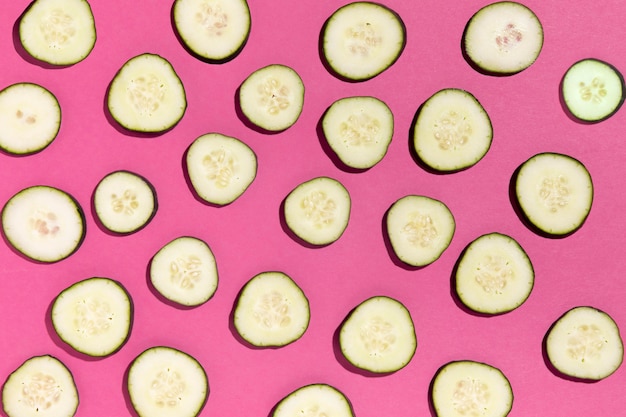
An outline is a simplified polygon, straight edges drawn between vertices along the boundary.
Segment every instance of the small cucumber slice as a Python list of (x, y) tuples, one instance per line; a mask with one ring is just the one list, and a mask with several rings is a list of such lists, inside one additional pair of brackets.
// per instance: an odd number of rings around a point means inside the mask
[(415, 353), (417, 346), (417, 340), (411, 315), (407, 308), (399, 301), (385, 296), (375, 296), (364, 301), (351, 311), (340, 327), (339, 338), (339, 343), (343, 356), (355, 367), (374, 373), (389, 373), (398, 371), (408, 365)]
[(219, 279), (216, 261), (213, 252), (205, 242), (197, 238), (189, 236), (182, 236), (172, 240), (163, 246), (154, 256), (151, 261), (149, 271), (150, 282), (159, 293), (167, 299), (184, 306), (198, 306), (206, 302), (213, 296), (217, 289)]
[(256, 275), (245, 284), (240, 293), (234, 311), (234, 325), (239, 335), (253, 346), (266, 347), (281, 347), (300, 339), (308, 327), (310, 319), (309, 301), (300, 287), (285, 273), (277, 271), (268, 271)]
[(477, 99), (470, 93), (464, 90), (453, 88), (447, 88), (437, 92), (427, 99), (419, 109), (413, 131), (413, 146), (417, 156), (424, 164), (435, 170), (443, 172), (453, 172), (469, 168), (479, 162), (486, 154), (490, 148), (493, 136), (493, 131), (491, 121), (486, 111)]
[(157, 210), (157, 200), (156, 193), (152, 185), (143, 177), (135, 173), (124, 170), (108, 173), (97, 185), (93, 197), (95, 212), (102, 226), (114, 233), (121, 234), (130, 234), (138, 231), (145, 227), (155, 215)]
[(393, 136), (394, 128), (394, 117), (386, 103), (377, 98), (369, 96), (354, 96), (340, 99), (334, 102), (326, 111), (322, 120), (322, 127), (325, 138), (330, 147), (337, 156), (346, 166), (357, 169), (369, 169), (381, 161), (386, 154)]
[(76, 414), (79, 403), (79, 398), (77, 388), (73, 376), (68, 368), (58, 358), (48, 355), (30, 357), (10, 374), (2, 388), (2, 401), (3, 409), (8, 417), (72, 417)]
[(93, 277), (78, 282), (63, 290), (54, 300), (51, 310), (51, 320), (55, 331), (64, 342), (80, 353), (95, 357), (103, 357), (113, 354), (123, 346), (129, 336), (132, 320), (132, 303), (129, 295), (124, 287), (120, 283), (108, 278)]
[(0, 148), (9, 154), (18, 155), (29, 155), (42, 151), (57, 137), (61, 123), (61, 109), (57, 98), (47, 89), (37, 84), (24, 82), (10, 85), (0, 91), (0, 125), (2, 129), (0, 133)]
[(605, 312), (591, 306), (579, 306), (571, 309), (557, 319), (546, 335), (546, 351), (549, 361), (556, 370), (564, 375), (585, 380), (601, 380), (613, 374), (623, 363), (624, 348), (619, 329), (615, 321)]
[(344, 417), (354, 417), (352, 406), (347, 397), (340, 391), (336, 388), (330, 385), (321, 383), (315, 383), (298, 388), (280, 400), (271, 413), (271, 417), (313, 416)]
[(356, 81), (362, 81), (370, 79), (378, 75), (393, 65), (403, 52), (406, 42), (406, 29), (404, 23), (398, 14), (389, 8), (379, 3), (364, 1), (357, 1), (345, 5), (336, 10), (325, 23), (321, 40), (323, 56), (332, 71), (337, 75), (347, 80)]
[(464, 251), (459, 261), (455, 276), (455, 290), (461, 302), (473, 311), (486, 314), (499, 314), (511, 311), (523, 304), (529, 296), (534, 285), (534, 271), (533, 266), (525, 251), (516, 240), (509, 236), (495, 232), (483, 235), (472, 241)]
[(198, 416), (205, 404), (209, 394), (208, 378), (202, 365), (192, 356), (180, 350), (165, 346), (156, 346), (147, 349), (137, 356), (130, 365), (127, 377), (127, 390), (133, 407), (139, 417), (169, 416), (186, 417), (193, 417)]
[(588, 171), (582, 163), (570, 156), (556, 153), (540, 153), (530, 158), (521, 165), (515, 178), (515, 191), (519, 205), (528, 221), (541, 232), (556, 236), (562, 236), (570, 234), (580, 228), (586, 219), (591, 209), (594, 191), (592, 180)]
[(566, 72), (561, 84), (561, 95), (566, 106), (571, 115), (581, 121), (593, 123), (603, 121), (617, 112), (624, 102), (624, 80), (622, 75), (613, 65), (597, 59), (589, 58), (574, 63)]
[(255, 179), (257, 172), (257, 157), (253, 150), (243, 142), (236, 138), (216, 133), (208, 133), (197, 138), (188, 149), (186, 157), (186, 166), (190, 181), (197, 195), (207, 202), (220, 206), (230, 204), (242, 195)]
[(34, 0), (24, 12), (19, 21), (19, 35), (21, 44), (27, 53), (37, 60), (56, 66), (67, 66), (75, 64), (85, 59), (91, 52), (95, 45), (97, 36), (94, 18), (89, 2), (85, 0)]
[(431, 401), (437, 417), (479, 416), (484, 417), (506, 417), (510, 412), (513, 405), (513, 391), (509, 381), (502, 371), (488, 364), (467, 360), (461, 360), (448, 363), (439, 369), (433, 380), (431, 394)]
[(111, 115), (120, 126), (131, 131), (150, 133), (160, 133), (171, 129), (182, 119), (187, 107), (186, 93), (182, 82), (171, 63), (159, 55), (148, 53), (144, 53), (128, 60), (116, 73), (109, 87), (107, 94), (107, 106)]
[(427, 196), (413, 195), (407, 195), (394, 202), (388, 211), (386, 223), (387, 233), (392, 249), (399, 260), (410, 266), (422, 267), (432, 263), (438, 259), (448, 247), (453, 237), (456, 227), (455, 219), (447, 206), (442, 202)]
[(239, 106), (245, 117), (254, 125), (266, 131), (273, 132), (283, 131), (290, 127), (298, 120), (303, 109), (305, 89), (301, 78), (295, 70), (287, 66), (279, 64), (271, 64), (254, 71), (244, 80), (239, 89)]
[(175, 0), (173, 7), (173, 22), (176, 30), (185, 46), (195, 55), (206, 60), (219, 62), (228, 60), (235, 56), (244, 46), (249, 36), (251, 24), (251, 16), (247, 0), (214, 0), (210, 2), (203, 0)]
[(486, 73), (508, 75), (518, 73), (526, 69), (534, 63), (542, 50), (544, 37), (542, 24), (535, 13), (523, 4), (511, 1), (499, 1), (483, 7), (472, 16), (467, 25), (464, 33), (462, 43), (465, 55), (477, 69)]
[(323, 176), (314, 178), (298, 185), (289, 193), (284, 202), (283, 211), (285, 221), (288, 227), (294, 234), (305, 242), (318, 246), (328, 245), (339, 239), (347, 227), (349, 220), (351, 208), (351, 198), (346, 188), (338, 180)]
[(9, 199), (2, 210), (2, 224), (4, 235), (11, 246), (25, 256), (33, 260), (48, 263), (56, 262), (64, 259), (73, 254), (79, 247), (83, 241), (86, 229), (84, 213), (80, 205), (71, 195), (57, 188), (42, 185), (38, 185), (21, 190)]

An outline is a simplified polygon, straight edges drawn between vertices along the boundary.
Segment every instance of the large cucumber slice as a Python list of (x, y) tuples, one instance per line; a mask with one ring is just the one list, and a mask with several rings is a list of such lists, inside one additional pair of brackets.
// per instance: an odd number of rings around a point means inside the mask
[(85, 59), (92, 51), (96, 42), (96, 28), (93, 13), (87, 0), (34, 0), (22, 15), (19, 21), (19, 35), (21, 44), (28, 53), (37, 60), (58, 66), (66, 66), (75, 64)]
[(394, 116), (386, 103), (377, 98), (369, 96), (354, 96), (342, 98), (336, 101), (325, 112), (322, 121), (322, 125), (324, 136), (330, 147), (342, 163), (349, 167), (357, 169), (368, 169), (380, 162), (386, 154), (394, 133)]
[(574, 63), (566, 72), (561, 84), (561, 94), (564, 102), (570, 114), (579, 120), (587, 122), (599, 122), (608, 118), (617, 112), (624, 102), (624, 80), (622, 75), (613, 65), (597, 59), (587, 58)]
[(192, 356), (175, 348), (164, 346), (156, 346), (147, 349), (135, 358), (130, 365), (127, 377), (127, 388), (130, 400), (134, 409), (139, 417), (171, 416), (182, 417), (193, 417), (198, 415), (204, 407), (209, 394), (208, 378), (202, 365)]
[(431, 401), (437, 417), (458, 417), (469, 416), (492, 417), (506, 417), (510, 412), (513, 405), (513, 391), (509, 381), (502, 371), (488, 364), (467, 360), (449, 362), (440, 368), (433, 379), (431, 393)]
[(148, 133), (159, 133), (171, 129), (182, 119), (187, 107), (186, 93), (182, 82), (171, 63), (159, 55), (148, 53), (144, 53), (128, 60), (116, 73), (109, 87), (107, 94), (107, 106), (110, 113), (117, 123), (127, 130)]
[(2, 226), (4, 234), (9, 244), (20, 253), (33, 260), (49, 263), (56, 262), (66, 258), (75, 252), (81, 244), (85, 235), (85, 220), (83, 211), (78, 202), (66, 192), (54, 187), (39, 185), (21, 190), (9, 199), (2, 210)]
[(159, 293), (167, 299), (184, 306), (198, 306), (209, 300), (217, 290), (218, 282), (218, 272), (215, 258), (211, 249), (205, 242), (197, 238), (189, 236), (181, 236), (165, 244), (154, 256), (151, 261), (149, 271), (150, 282)]
[(27, 360), (9, 375), (2, 388), (2, 407), (8, 417), (71, 417), (76, 414), (79, 403), (79, 396), (73, 376), (68, 368), (58, 359), (49, 355), (33, 356)]
[(495, 232), (480, 236), (469, 244), (460, 258), (455, 274), (455, 291), (462, 303), (470, 309), (477, 312), (487, 314), (499, 314), (511, 311), (523, 304), (529, 296), (534, 285), (534, 271), (533, 266), (525, 251), (516, 240), (509, 236)]
[(453, 88), (447, 88), (437, 92), (427, 99), (419, 109), (413, 131), (413, 146), (417, 156), (422, 162), (432, 169), (444, 172), (457, 171), (471, 167), (480, 161), (485, 155), (491, 146), (493, 134), (491, 121), (486, 111), (477, 99), (470, 93), (464, 90)]
[(462, 43), (465, 55), (477, 69), (485, 73), (509, 75), (521, 72), (534, 63), (540, 54), (544, 40), (542, 24), (534, 12), (524, 5), (511, 1), (499, 1), (483, 7), (472, 16), (467, 25), (464, 33)]
[(364, 301), (351, 311), (340, 327), (339, 338), (339, 343), (343, 356), (355, 367), (374, 373), (389, 373), (397, 371), (405, 367), (410, 362), (414, 355), (417, 347), (417, 341), (413, 321), (409, 311), (400, 301), (384, 296), (375, 296)]
[(330, 69), (341, 78), (354, 81), (362, 81), (370, 79), (378, 75), (393, 65), (401, 55), (406, 43), (406, 27), (398, 14), (386, 6), (375, 2), (363, 1), (357, 1), (345, 5), (336, 10), (325, 23), (321, 40), (323, 56)]
[(547, 152), (538, 154), (530, 158), (521, 165), (516, 175), (515, 184), (515, 191), (518, 203), (527, 220), (539, 231), (556, 236), (564, 236), (572, 233), (582, 226), (591, 209), (594, 192), (591, 176), (585, 166), (579, 161), (568, 155)]
[(303, 386), (295, 390), (280, 400), (271, 413), (271, 417), (316, 416), (320, 417), (324, 416), (333, 417), (354, 417), (352, 406), (347, 397), (340, 391), (336, 388), (330, 385), (321, 383), (317, 383)]
[(624, 348), (619, 329), (615, 321), (605, 312), (591, 306), (579, 306), (571, 309), (557, 319), (548, 332), (546, 338), (546, 354), (553, 367), (563, 375), (586, 380), (601, 380), (613, 374), (623, 364)]
[(133, 316), (131, 299), (125, 288), (120, 283), (108, 278), (94, 277), (78, 282), (63, 290), (54, 300), (51, 311), (51, 321), (56, 332), (63, 341), (77, 351), (90, 356), (99, 357), (107, 356), (119, 350), (127, 340), (129, 335)]
[(220, 206), (230, 204), (242, 195), (255, 179), (257, 172), (257, 157), (253, 150), (243, 142), (236, 138), (216, 133), (208, 133), (197, 138), (188, 149), (186, 157), (186, 165), (188, 176), (196, 194), (205, 201)]
[(9, 154), (20, 155), (29, 155), (43, 150), (56, 138), (60, 128), (61, 120), (61, 109), (57, 98), (47, 89), (37, 84), (24, 82), (10, 85), (0, 91), (0, 125), (2, 129), (0, 133), (0, 148)]
[(250, 33), (251, 21), (250, 11), (246, 0), (175, 0), (173, 8), (173, 20), (175, 28), (185, 46), (195, 55), (205, 60), (221, 62), (231, 59), (242, 49), (246, 42)]
[(395, 201), (387, 212), (386, 227), (388, 237), (393, 250), (398, 259), (409, 266), (421, 267), (432, 263), (438, 259), (448, 247), (453, 237), (456, 227), (455, 219), (448, 207), (442, 202), (427, 196), (413, 195), (407, 195)]

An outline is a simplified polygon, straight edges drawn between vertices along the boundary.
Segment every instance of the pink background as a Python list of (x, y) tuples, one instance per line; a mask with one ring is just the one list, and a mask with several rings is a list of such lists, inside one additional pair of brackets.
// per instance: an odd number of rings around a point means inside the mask
[[(626, 71), (623, 28), (626, 6), (622, 0), (584, 1), (526, 0), (544, 24), (545, 43), (538, 61), (526, 71), (510, 77), (490, 77), (474, 71), (461, 57), (460, 38), (468, 18), (488, 1), (388, 0), (384, 3), (399, 12), (407, 27), (407, 47), (395, 65), (378, 77), (362, 83), (346, 83), (328, 73), (318, 57), (318, 37), (324, 21), (343, 1), (250, 0), (253, 25), (248, 43), (236, 59), (220, 65), (204, 63), (187, 53), (177, 40), (170, 22), (171, 1), (91, 1), (99, 37), (91, 56), (75, 66), (59, 69), (43, 68), (21, 54), (11, 31), (28, 0), (4, 2), (0, 19), (0, 87), (23, 81), (40, 83), (58, 96), (64, 116), (57, 141), (39, 154), (21, 158), (0, 154), (0, 203), (19, 190), (36, 183), (57, 186), (73, 194), (86, 211), (87, 237), (76, 255), (54, 265), (39, 265), (19, 257), (4, 244), (0, 244), (0, 380), (32, 355), (51, 354), (64, 361), (74, 374), (81, 400), (77, 416), (134, 416), (124, 392), (124, 374), (132, 358), (153, 345), (170, 345), (194, 355), (206, 369), (212, 390), (202, 416), (267, 416), (282, 396), (303, 385), (318, 382), (330, 383), (347, 394), (358, 417), (429, 416), (428, 387), (436, 370), (451, 359), (481, 360), (500, 368), (509, 378), (516, 396), (510, 416), (618, 416), (625, 411), (626, 367), (598, 383), (579, 383), (552, 374), (542, 354), (542, 339), (553, 321), (572, 306), (591, 305), (606, 311), (622, 326), (626, 325), (624, 264), (624, 191), (626, 184), (624, 109), (601, 124), (583, 125), (570, 120), (561, 107), (558, 91), (560, 78), (573, 61), (596, 56)], [(516, 167), (530, 156), (541, 151), (564, 152), (581, 160), (590, 170), (595, 186), (595, 201), (589, 219), (578, 232), (564, 239), (545, 239), (526, 228), (516, 214), (509, 198), (509, 181)], [(417, 165), (409, 152), (409, 130), (417, 107), (434, 92), (448, 86), (472, 91), (491, 116), (495, 134), (492, 148), (480, 163), (465, 172), (436, 176)], [(529, 300), (514, 312), (493, 318), (475, 316), (459, 308), (451, 294), (450, 275), (461, 250), (476, 236), (495, 231), (514, 236), (527, 251), (536, 269), (536, 283)], [(73, 283), (93, 275), (117, 279), (130, 291), (136, 311), (129, 343), (111, 357), (93, 360), (76, 354), (57, 340), (46, 314), (55, 294)], [(158, 53), (171, 61), (187, 88), (188, 110), (179, 125), (163, 135), (147, 138), (124, 133), (108, 120), (104, 108), (105, 89), (118, 68), (129, 58), (144, 52)], [(333, 345), (333, 334), (349, 310), (372, 295), (388, 295), (402, 301), (413, 314), (418, 341), (417, 353), (409, 365), (397, 373), (379, 377), (366, 376), (345, 366)], [(238, 291), (252, 276), (266, 270), (283, 270), (299, 283), (311, 301), (311, 327), (298, 342), (280, 349), (251, 349), (236, 338), (228, 320)], [(323, 111), (338, 97), (371, 94), (387, 102), (395, 116), (395, 135), (386, 158), (367, 172), (350, 173), (335, 165), (322, 146), (316, 128)], [(239, 137), (258, 154), (258, 177), (245, 194), (230, 206), (219, 208), (195, 200), (184, 178), (183, 153), (195, 137), (211, 131)], [(437, 262), (420, 270), (405, 268), (392, 261), (381, 230), (384, 213), (395, 199), (411, 193), (428, 195), (446, 202), (457, 220), (457, 231), (449, 248)], [(146, 271), (151, 256), (166, 242), (185, 233), (204, 239), (215, 252), (221, 279), (217, 293), (206, 305), (193, 309), (178, 309), (159, 300), (147, 285)], [(323, 249), (310, 249), (293, 240), (280, 225), (279, 209), (282, 200), (296, 184), (322, 174), (341, 180), (351, 193), (354, 211), (342, 239)], [(299, 72), (307, 88), (303, 113), (293, 128), (274, 136), (256, 132), (238, 119), (234, 98), (237, 87), (251, 71), (271, 63), (287, 64)], [(95, 224), (89, 199), (96, 184), (106, 173), (124, 168), (146, 176), (158, 191), (159, 209), (151, 224), (136, 234), (124, 237), (107, 235)]]

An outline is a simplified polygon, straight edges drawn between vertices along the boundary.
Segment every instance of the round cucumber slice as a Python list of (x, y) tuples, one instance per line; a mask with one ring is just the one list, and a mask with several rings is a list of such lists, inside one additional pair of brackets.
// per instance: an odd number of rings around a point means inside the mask
[(154, 256), (151, 261), (149, 271), (150, 282), (163, 297), (178, 304), (186, 306), (198, 306), (209, 300), (217, 290), (219, 277), (215, 257), (209, 246), (203, 241), (197, 238), (189, 236), (181, 236), (165, 244)]
[(3, 129), (0, 133), (0, 148), (9, 154), (18, 155), (30, 155), (41, 151), (51, 144), (57, 136), (60, 129), (61, 119), (61, 109), (57, 99), (49, 90), (37, 84), (24, 82), (10, 85), (0, 91), (0, 125)]
[(133, 407), (139, 417), (167, 416), (192, 417), (199, 415), (207, 400), (209, 393), (208, 379), (205, 371), (201, 364), (192, 356), (180, 350), (165, 346), (156, 346), (147, 349), (135, 358), (130, 365), (127, 377), (127, 390)]
[(409, 266), (422, 267), (432, 263), (438, 259), (448, 247), (453, 237), (456, 227), (454, 218), (450, 210), (443, 202), (426, 196), (412, 195), (407, 195), (395, 201), (387, 212), (386, 227), (388, 237), (393, 250), (398, 259)]
[(566, 107), (570, 114), (580, 121), (593, 123), (603, 121), (616, 113), (624, 102), (624, 80), (622, 75), (613, 65), (597, 59), (589, 58), (574, 63), (566, 72), (561, 84), (561, 94)]
[(461, 360), (448, 363), (439, 369), (433, 380), (431, 394), (431, 401), (437, 417), (479, 416), (484, 417), (506, 417), (510, 412), (513, 405), (513, 391), (509, 381), (502, 371), (488, 364), (467, 360)]
[(49, 355), (33, 356), (25, 361), (13, 372), (8, 377), (2, 388), (2, 401), (3, 409), (8, 417), (72, 417), (76, 414), (79, 403), (79, 396), (73, 376), (68, 368), (58, 359)]
[(129, 295), (124, 287), (120, 283), (108, 278), (94, 277), (80, 281), (63, 290), (54, 300), (51, 311), (51, 320), (55, 331), (64, 342), (80, 353), (95, 357), (102, 357), (110, 355), (119, 350), (125, 343), (129, 336), (132, 320), (132, 303)]
[(298, 388), (280, 400), (271, 413), (271, 417), (313, 416), (354, 417), (352, 406), (347, 397), (340, 391), (336, 388), (330, 385), (321, 383), (315, 383)]
[(571, 309), (557, 319), (548, 332), (546, 338), (546, 352), (549, 361), (554, 368), (563, 375), (585, 380), (601, 380), (613, 374), (621, 365), (623, 361), (624, 349), (623, 343), (618, 326), (612, 318), (605, 312), (591, 306), (579, 306)]
[(299, 238), (312, 245), (321, 246), (330, 244), (339, 239), (347, 227), (349, 220), (351, 208), (351, 198), (346, 188), (337, 180), (325, 176), (317, 177), (300, 184), (289, 193), (284, 202), (283, 213), (285, 221), (289, 229)]
[(288, 66), (277, 64), (272, 64), (256, 70), (247, 77), (240, 86), (238, 95), (240, 108), (245, 117), (254, 125), (268, 132), (277, 132), (285, 130), (290, 127), (298, 120), (303, 109), (305, 89), (302, 80), (297, 72)]
[(310, 319), (309, 301), (299, 286), (285, 273), (277, 271), (267, 271), (255, 276), (245, 284), (240, 293), (234, 311), (234, 326), (239, 335), (251, 345), (261, 347), (281, 347), (300, 339), (308, 327)]
[(499, 1), (483, 7), (474, 14), (469, 21), (464, 32), (462, 44), (466, 56), (477, 70), (487, 73), (505, 75), (518, 73), (526, 69), (536, 61), (542, 49), (544, 37), (542, 24), (535, 13), (524, 5), (511, 1)]
[(534, 285), (534, 270), (531, 262), (526, 253), (519, 243), (511, 237), (500, 233), (495, 232), (483, 235), (472, 241), (464, 251), (459, 261), (455, 276), (455, 291), (460, 300), (465, 306), (474, 311), (486, 314), (499, 314), (511, 311), (523, 304), (529, 296)]
[(182, 82), (170, 62), (159, 55), (148, 53), (144, 53), (128, 60), (116, 73), (109, 87), (107, 94), (107, 106), (111, 115), (119, 125), (128, 130), (147, 133), (160, 133), (171, 129), (182, 119), (187, 107), (186, 93)]
[(9, 199), (2, 210), (2, 226), (4, 234), (9, 244), (17, 251), (30, 259), (46, 263), (56, 262), (64, 259), (73, 254), (79, 247), (83, 241), (86, 229), (84, 213), (80, 205), (71, 195), (57, 188), (42, 185), (38, 185), (21, 190)]
[(570, 234), (580, 228), (586, 219), (591, 209), (594, 191), (591, 177), (585, 166), (579, 161), (567, 155), (555, 153), (540, 153), (530, 158), (521, 165), (515, 178), (515, 191), (520, 208), (528, 221), (539, 231), (555, 236), (562, 236)]
[(477, 99), (470, 93), (464, 90), (453, 88), (447, 88), (437, 92), (427, 99), (419, 109), (413, 131), (413, 146), (417, 156), (424, 164), (435, 170), (443, 172), (453, 172), (469, 168), (479, 162), (486, 154), (490, 148), (493, 136), (493, 131), (491, 121), (486, 111)]
[(393, 136), (394, 128), (394, 117), (386, 103), (377, 98), (369, 96), (354, 96), (340, 99), (334, 102), (326, 111), (322, 120), (322, 127), (324, 136), (330, 147), (343, 164), (349, 167), (357, 169), (369, 169), (381, 161), (386, 154)]
[(27, 53), (37, 60), (56, 66), (67, 66), (75, 64), (85, 59), (91, 52), (95, 45), (97, 36), (94, 18), (89, 2), (85, 0), (34, 0), (19, 18), (19, 35), (21, 44)]
[(173, 20), (175, 28), (185, 46), (196, 56), (209, 61), (223, 62), (232, 58), (244, 47), (249, 35), (251, 24), (251, 16), (247, 0), (216, 0), (209, 2), (202, 0), (176, 0), (173, 6)]
[(362, 81), (370, 79), (385, 71), (395, 63), (403, 51), (406, 43), (406, 28), (400, 16), (394, 11), (379, 3), (364, 1), (357, 1), (345, 5), (336, 10), (325, 23), (321, 40), (323, 56), (331, 71), (343, 79), (354, 81)]
[(254, 181), (257, 173), (257, 157), (253, 150), (247, 145), (238, 139), (217, 133), (209, 133), (199, 137), (192, 143), (187, 152), (186, 159), (186, 165), (188, 176), (196, 194), (206, 202), (220, 206), (230, 204), (242, 195)]

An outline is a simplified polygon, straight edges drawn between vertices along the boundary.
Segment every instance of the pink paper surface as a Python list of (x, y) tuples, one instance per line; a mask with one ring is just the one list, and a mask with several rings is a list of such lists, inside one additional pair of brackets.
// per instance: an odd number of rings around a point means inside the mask
[[(201, 416), (267, 416), (282, 397), (304, 384), (329, 383), (347, 394), (358, 417), (434, 415), (428, 401), (430, 383), (438, 368), (451, 360), (468, 359), (486, 362), (501, 369), (510, 380), (515, 398), (510, 416), (619, 416), (626, 407), (624, 366), (604, 381), (582, 384), (552, 373), (542, 352), (542, 340), (553, 321), (573, 306), (590, 305), (608, 312), (620, 326), (626, 325), (624, 267), (624, 195), (626, 176), (623, 110), (601, 124), (585, 125), (572, 121), (563, 110), (559, 98), (559, 81), (569, 65), (582, 58), (596, 57), (626, 70), (623, 30), (626, 4), (620, 0), (596, 2), (526, 0), (545, 26), (545, 44), (534, 66), (509, 78), (483, 75), (473, 70), (461, 56), (460, 41), (466, 21), (488, 1), (434, 1), (388, 0), (384, 2), (401, 16), (407, 27), (407, 47), (393, 67), (372, 80), (353, 84), (337, 79), (324, 68), (317, 49), (322, 23), (344, 2), (333, 0), (315, 1), (251, 0), (252, 28), (248, 44), (234, 60), (221, 64), (208, 64), (191, 56), (178, 42), (170, 20), (171, 1), (91, 1), (99, 38), (89, 58), (69, 68), (51, 69), (36, 64), (21, 52), (14, 28), (28, 0), (4, 2), (0, 16), (1, 87), (25, 81), (42, 84), (56, 95), (64, 112), (60, 133), (50, 147), (37, 154), (21, 158), (0, 154), (0, 204), (24, 187), (39, 184), (57, 186), (72, 194), (86, 211), (87, 233), (83, 245), (72, 257), (52, 265), (35, 264), (18, 256), (5, 244), (0, 245), (0, 381), (32, 355), (50, 354), (62, 360), (74, 374), (81, 401), (77, 416), (135, 416), (125, 391), (125, 373), (134, 356), (154, 345), (170, 345), (196, 357), (208, 373), (211, 391)], [(577, 233), (562, 239), (547, 239), (527, 229), (513, 209), (508, 186), (515, 169), (530, 156), (543, 151), (567, 153), (585, 163), (594, 179), (595, 199), (589, 218)], [(481, 101), (492, 119), (495, 141), (485, 158), (469, 170), (447, 175), (435, 175), (418, 166), (409, 152), (409, 135), (416, 108), (433, 93), (446, 86), (467, 89)], [(510, 234), (525, 248), (534, 266), (537, 280), (530, 298), (516, 311), (496, 317), (474, 316), (458, 306), (451, 288), (451, 274), (462, 249), (477, 236), (491, 232)], [(49, 322), (49, 308), (56, 294), (73, 283), (92, 276), (110, 277), (124, 284), (134, 301), (134, 321), (129, 341), (114, 355), (100, 359), (85, 358), (60, 342)], [(158, 53), (170, 61), (185, 84), (189, 106), (182, 121), (169, 132), (148, 139), (122, 131), (107, 117), (104, 106), (107, 85), (125, 60), (144, 52)], [(346, 314), (360, 302), (374, 295), (390, 295), (405, 304), (412, 314), (419, 343), (410, 365), (395, 373), (373, 378), (344, 364), (333, 337)], [(301, 286), (311, 303), (311, 325), (299, 341), (279, 349), (252, 349), (237, 339), (229, 318), (239, 290), (253, 275), (268, 270), (283, 270)], [(373, 95), (387, 102), (395, 116), (395, 134), (387, 155), (376, 167), (364, 172), (352, 173), (333, 163), (317, 130), (321, 116), (333, 100), (350, 95)], [(258, 154), (258, 177), (242, 197), (227, 207), (212, 207), (195, 199), (184, 177), (183, 152), (198, 135), (216, 131), (242, 139)], [(386, 245), (382, 225), (385, 212), (396, 199), (408, 194), (424, 194), (444, 201), (454, 214), (458, 226), (451, 244), (438, 261), (422, 269), (407, 268), (395, 262)], [(160, 300), (146, 282), (149, 260), (163, 244), (183, 234), (205, 239), (217, 257), (220, 285), (212, 300), (195, 309), (179, 309)], [(322, 174), (339, 179), (351, 193), (353, 208), (347, 231), (336, 243), (320, 249), (308, 248), (291, 238), (280, 223), (280, 206), (287, 193), (299, 183)], [(271, 136), (251, 129), (238, 117), (235, 99), (237, 87), (253, 70), (274, 62), (289, 65), (301, 75), (306, 89), (303, 113), (294, 127)], [(111, 236), (99, 228), (92, 213), (91, 196), (98, 181), (110, 171), (125, 169), (144, 175), (157, 190), (159, 209), (148, 227), (130, 236)]]

